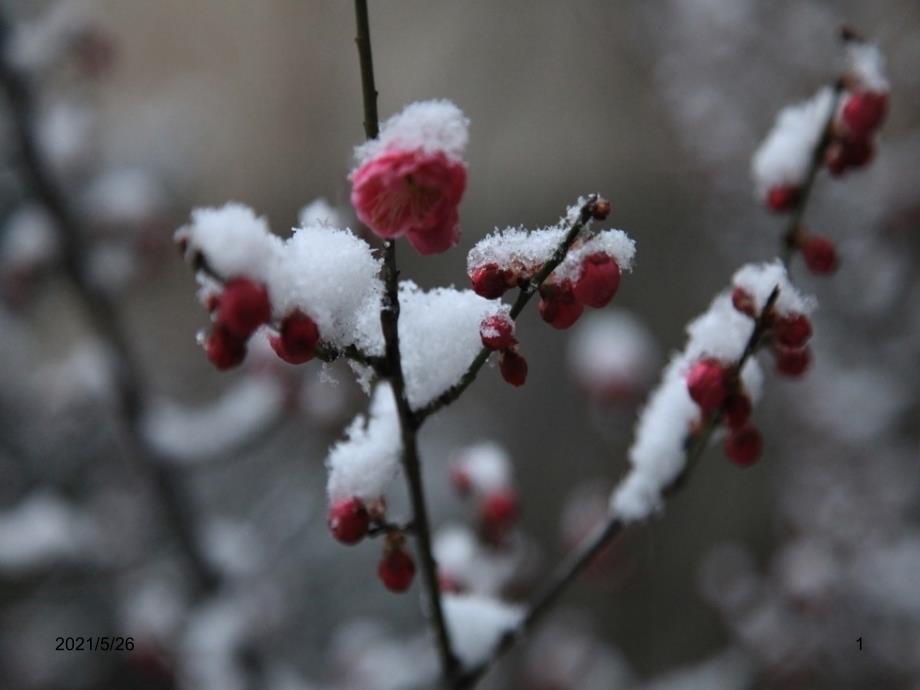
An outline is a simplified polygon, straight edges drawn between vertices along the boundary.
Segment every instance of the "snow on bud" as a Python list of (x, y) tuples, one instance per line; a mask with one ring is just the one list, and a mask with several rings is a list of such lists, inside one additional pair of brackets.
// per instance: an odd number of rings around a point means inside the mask
[(457, 454), (451, 464), (451, 476), (455, 486), (463, 495), (471, 493), (480, 496), (510, 491), (512, 487), (512, 467), (510, 457), (504, 448), (495, 442), (486, 441), (461, 449)]
[(745, 426), (739, 429), (732, 430), (724, 441), (724, 450), (729, 459), (736, 464), (743, 467), (752, 465), (759, 459), (763, 446), (763, 440), (759, 431), (751, 426)]
[(613, 298), (617, 291), (620, 281), (620, 270), (616, 262), (610, 257), (602, 253), (594, 253), (585, 258), (582, 263), (581, 273), (574, 285), (573, 291), (575, 296), (582, 304), (595, 308), (601, 308), (607, 305)]
[(517, 340), (514, 336), (514, 322), (507, 316), (503, 314), (498, 314), (487, 317), (480, 325), (480, 335), (483, 345), (492, 350), (506, 350), (517, 344)]
[(778, 287), (779, 292), (773, 306), (774, 313), (779, 317), (798, 315), (808, 316), (815, 308), (816, 304), (813, 298), (802, 295), (790, 282), (787, 270), (780, 260), (770, 262), (746, 264), (733, 275), (732, 281), (733, 287), (732, 302), (736, 308), (754, 319), (764, 307), (774, 290)]
[(414, 561), (405, 544), (405, 539), (401, 533), (394, 533), (387, 536), (384, 543), (383, 554), (378, 566), (378, 577), (387, 589), (395, 593), (402, 593), (409, 589), (414, 578), (416, 568)]
[(815, 148), (820, 140), (832, 112), (835, 97), (831, 88), (824, 87), (808, 101), (787, 107), (781, 110), (772, 129), (753, 156), (751, 169), (757, 195), (767, 203), (771, 209), (779, 211), (789, 210), (797, 200), (797, 192), (804, 182), (811, 164)]
[(501, 353), (499, 365), (502, 377), (505, 381), (513, 386), (518, 387), (522, 386), (526, 381), (528, 370), (526, 359), (513, 349), (508, 349)]
[(455, 652), (464, 666), (470, 669), (485, 660), (504, 636), (518, 625), (523, 615), (523, 609), (518, 606), (512, 606), (492, 597), (473, 594), (446, 594), (443, 598), (444, 613)]
[(291, 364), (301, 364), (310, 360), (314, 357), (319, 338), (319, 333), (317, 325), (310, 317), (298, 310), (282, 319), (279, 336), (270, 336), (270, 345), (280, 359)]
[(466, 144), (468, 121), (456, 106), (446, 101), (430, 101), (412, 104), (383, 124), (377, 138), (356, 148), (357, 167), (350, 175), (352, 186), (351, 200), (359, 218), (377, 235), (384, 238), (405, 237), (423, 255), (444, 252), (459, 241), (458, 206), (466, 186), (466, 166), (461, 157)]
[(366, 536), (370, 523), (369, 513), (364, 503), (358, 498), (353, 497), (335, 501), (329, 509), (328, 524), (333, 536), (342, 543), (350, 545), (358, 543)]
[(501, 297), (508, 288), (508, 272), (500, 268), (497, 264), (491, 263), (477, 267), (471, 271), (470, 278), (474, 292), (483, 297), (489, 299), (495, 299)]
[(234, 278), (226, 283), (220, 295), (217, 310), (217, 321), (233, 334), (242, 340), (248, 339), (260, 325), (267, 323), (271, 318), (271, 306), (266, 287), (247, 278)]

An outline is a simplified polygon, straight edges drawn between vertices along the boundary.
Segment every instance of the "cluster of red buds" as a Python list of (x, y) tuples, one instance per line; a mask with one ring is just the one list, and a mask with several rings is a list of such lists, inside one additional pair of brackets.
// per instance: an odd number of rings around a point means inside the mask
[(733, 363), (726, 363), (714, 358), (705, 358), (693, 363), (686, 375), (687, 388), (691, 398), (699, 407), (705, 419), (721, 411), (721, 420), (729, 430), (724, 445), (725, 453), (731, 461), (740, 466), (749, 466), (758, 460), (762, 450), (763, 442), (761, 434), (750, 422), (752, 407), (751, 400), (743, 388), (735, 367)]
[[(248, 340), (259, 327), (271, 323), (272, 309), (268, 291), (265, 285), (244, 277), (228, 280), (219, 292), (212, 292), (207, 295), (205, 305), (211, 314), (213, 325), (204, 340), (204, 346), (208, 359), (221, 371), (240, 365), (246, 357)], [(317, 325), (310, 317), (299, 310), (294, 310), (281, 320), (277, 333), (270, 336), (269, 341), (276, 354), (283, 360), (291, 364), (301, 364), (313, 359), (320, 336)]]
[(514, 322), (507, 316), (502, 313), (485, 318), (480, 324), (480, 334), (483, 345), (491, 350), (500, 352), (500, 371), (504, 380), (514, 386), (520, 386), (525, 383), (528, 369), (526, 359), (520, 354), (517, 340), (514, 334)]
[[(811, 353), (808, 343), (813, 331), (810, 319), (805, 314), (792, 312), (780, 314), (774, 308), (765, 316), (771, 351), (774, 356), (777, 370), (780, 374), (796, 379), (805, 373), (811, 362)], [(735, 308), (753, 319), (757, 319), (754, 298), (742, 288), (736, 286), (732, 293), (732, 302)]]
[(327, 521), (332, 535), (340, 542), (347, 545), (353, 545), (362, 541), (371, 531), (374, 526), (384, 528), (386, 532), (381, 559), (378, 565), (378, 577), (387, 589), (397, 593), (406, 591), (411, 585), (415, 572), (415, 564), (407, 545), (403, 529), (389, 527), (385, 521), (386, 504), (382, 498), (367, 504), (357, 496), (334, 501), (329, 510)]

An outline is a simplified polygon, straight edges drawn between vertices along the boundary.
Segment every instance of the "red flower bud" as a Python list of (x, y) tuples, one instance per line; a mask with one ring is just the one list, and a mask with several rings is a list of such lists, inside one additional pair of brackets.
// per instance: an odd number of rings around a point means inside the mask
[(517, 341), (514, 336), (514, 323), (508, 317), (503, 314), (489, 316), (480, 323), (480, 333), (482, 342), (484, 346), (492, 350), (505, 350), (515, 345)]
[(484, 524), (491, 528), (504, 528), (510, 525), (516, 519), (518, 508), (518, 501), (514, 492), (510, 490), (505, 490), (489, 494), (482, 501), (480, 505), (480, 516)]
[(774, 353), (778, 372), (786, 376), (794, 378), (800, 377), (809, 367), (811, 360), (811, 355), (809, 347), (795, 348), (788, 348), (780, 346), (774, 346)]
[(773, 187), (768, 190), (766, 201), (768, 207), (775, 212), (782, 212), (791, 210), (799, 200), (801, 191), (799, 187), (792, 185), (779, 185)]
[(888, 108), (888, 98), (887, 94), (868, 91), (856, 91), (848, 96), (841, 111), (841, 118), (850, 133), (857, 138), (865, 138), (880, 126), (886, 117)]
[(328, 525), (334, 537), (342, 543), (351, 545), (359, 542), (366, 536), (369, 526), (370, 518), (364, 503), (357, 497), (337, 500), (330, 508), (328, 516)]
[(726, 375), (726, 368), (717, 360), (708, 358), (696, 362), (689, 370), (686, 378), (689, 395), (700, 407), (704, 414), (709, 414), (721, 407), (729, 394), (729, 388)]
[(582, 264), (581, 274), (575, 284), (573, 289), (576, 299), (584, 305), (599, 308), (606, 306), (612, 299), (616, 293), (620, 282), (620, 271), (617, 263), (610, 257), (603, 253), (595, 253), (585, 258)]
[(568, 280), (557, 284), (544, 284), (540, 289), (541, 299), (538, 306), (539, 312), (544, 321), (558, 329), (566, 329), (573, 325), (581, 315), (584, 309), (583, 304), (576, 299), (572, 286)]
[(732, 462), (743, 467), (752, 465), (759, 459), (763, 446), (763, 440), (759, 431), (751, 426), (746, 426), (731, 432), (725, 440), (724, 447), (726, 454)]
[(821, 236), (809, 236), (801, 245), (801, 249), (806, 265), (811, 272), (821, 275), (833, 273), (838, 268), (838, 259), (835, 247), (829, 239)]
[(501, 374), (504, 380), (510, 384), (517, 387), (522, 386), (526, 380), (528, 368), (526, 359), (513, 349), (509, 349), (502, 352), (500, 357), (499, 366)]
[(809, 318), (803, 314), (793, 314), (777, 319), (774, 325), (774, 332), (777, 342), (784, 347), (793, 348), (801, 348), (807, 343), (812, 334), (812, 328)]
[(507, 272), (494, 263), (489, 263), (474, 269), (470, 276), (474, 292), (483, 297), (489, 299), (493, 299), (501, 297), (508, 288), (507, 281)]
[(738, 429), (744, 426), (749, 419), (752, 411), (751, 401), (746, 394), (740, 392), (729, 395), (725, 402), (724, 413), (725, 419), (728, 425), (732, 429)]
[(378, 567), (378, 576), (386, 588), (393, 592), (400, 593), (406, 591), (411, 585), (415, 572), (415, 565), (411, 555), (406, 551), (403, 538), (400, 536), (397, 542), (387, 542), (384, 547), (384, 552)]
[(756, 318), (757, 314), (756, 305), (752, 296), (742, 288), (736, 286), (732, 292), (732, 302), (735, 309), (740, 312), (752, 318)]
[(247, 339), (261, 325), (270, 321), (271, 317), (271, 307), (267, 290), (264, 286), (246, 278), (236, 278), (227, 282), (220, 296), (217, 313), (217, 321), (222, 324), (232, 333), (242, 339)]
[(246, 345), (245, 340), (235, 335), (219, 321), (208, 335), (204, 345), (207, 357), (218, 370), (226, 370), (238, 366), (246, 357)]
[(291, 364), (301, 364), (308, 361), (314, 357), (319, 338), (319, 331), (317, 325), (311, 318), (297, 310), (284, 318), (281, 324), (280, 335), (270, 337), (269, 342), (278, 356), (285, 361)]

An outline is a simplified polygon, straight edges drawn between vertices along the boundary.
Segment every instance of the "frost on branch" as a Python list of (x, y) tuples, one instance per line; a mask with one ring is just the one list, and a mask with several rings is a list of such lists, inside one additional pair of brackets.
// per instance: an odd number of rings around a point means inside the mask
[(463, 594), (448, 594), (443, 597), (444, 611), (454, 650), (461, 662), (466, 666), (471, 667), (485, 660), (505, 634), (516, 627), (523, 617), (523, 611), (521, 607), (506, 604), (496, 599), (479, 595)]
[[(817, 145), (832, 111), (835, 98), (831, 87), (823, 87), (810, 99), (801, 103), (789, 106), (781, 110), (772, 129), (753, 156), (752, 171), (756, 192), (759, 198), (766, 200), (774, 210), (784, 210), (796, 200), (799, 188), (805, 181)], [(786, 195), (782, 194), (780, 190), (786, 190)]]
[[(686, 465), (686, 441), (702, 421), (723, 406), (731, 433), (726, 448), (729, 457), (739, 464), (751, 464), (759, 451), (759, 435), (746, 423), (751, 407), (761, 395), (763, 373), (755, 359), (749, 358), (740, 374), (739, 389), (733, 393), (727, 388), (717, 391), (714, 406), (708, 409), (704, 397), (690, 397), (700, 391), (711, 395), (713, 386), (694, 385), (706, 379), (693, 377), (703, 364), (718, 374), (719, 380), (738, 362), (753, 332), (755, 320), (735, 306), (729, 293), (725, 292), (715, 298), (707, 311), (687, 326), (688, 341), (684, 351), (674, 356), (665, 370), (661, 384), (653, 393), (638, 422), (634, 444), (628, 453), (632, 468), (611, 497), (611, 510), (620, 518), (629, 521), (643, 519), (661, 507), (663, 491), (676, 480)], [(798, 295), (788, 284), (784, 269), (779, 264), (747, 265), (736, 274), (755, 297), (761, 297), (769, 277), (776, 277), (778, 284), (790, 291), (783, 303), (785, 309), (810, 305), (810, 301)], [(744, 402), (741, 411), (731, 409), (733, 398)]]
[(355, 497), (367, 502), (377, 499), (384, 494), (387, 486), (398, 472), (402, 445), (395, 401), (389, 384), (382, 383), (377, 386), (372, 399), (368, 416), (358, 415), (346, 431), (346, 439), (338, 443), (332, 448), (326, 461), (329, 473), (327, 492), (331, 502)]

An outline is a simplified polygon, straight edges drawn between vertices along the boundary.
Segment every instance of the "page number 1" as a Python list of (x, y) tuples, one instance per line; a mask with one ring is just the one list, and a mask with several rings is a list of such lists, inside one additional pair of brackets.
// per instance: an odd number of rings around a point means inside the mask
[(860, 637), (858, 638), (857, 639), (858, 648), (861, 652), (863, 649), (863, 639), (864, 638)]

